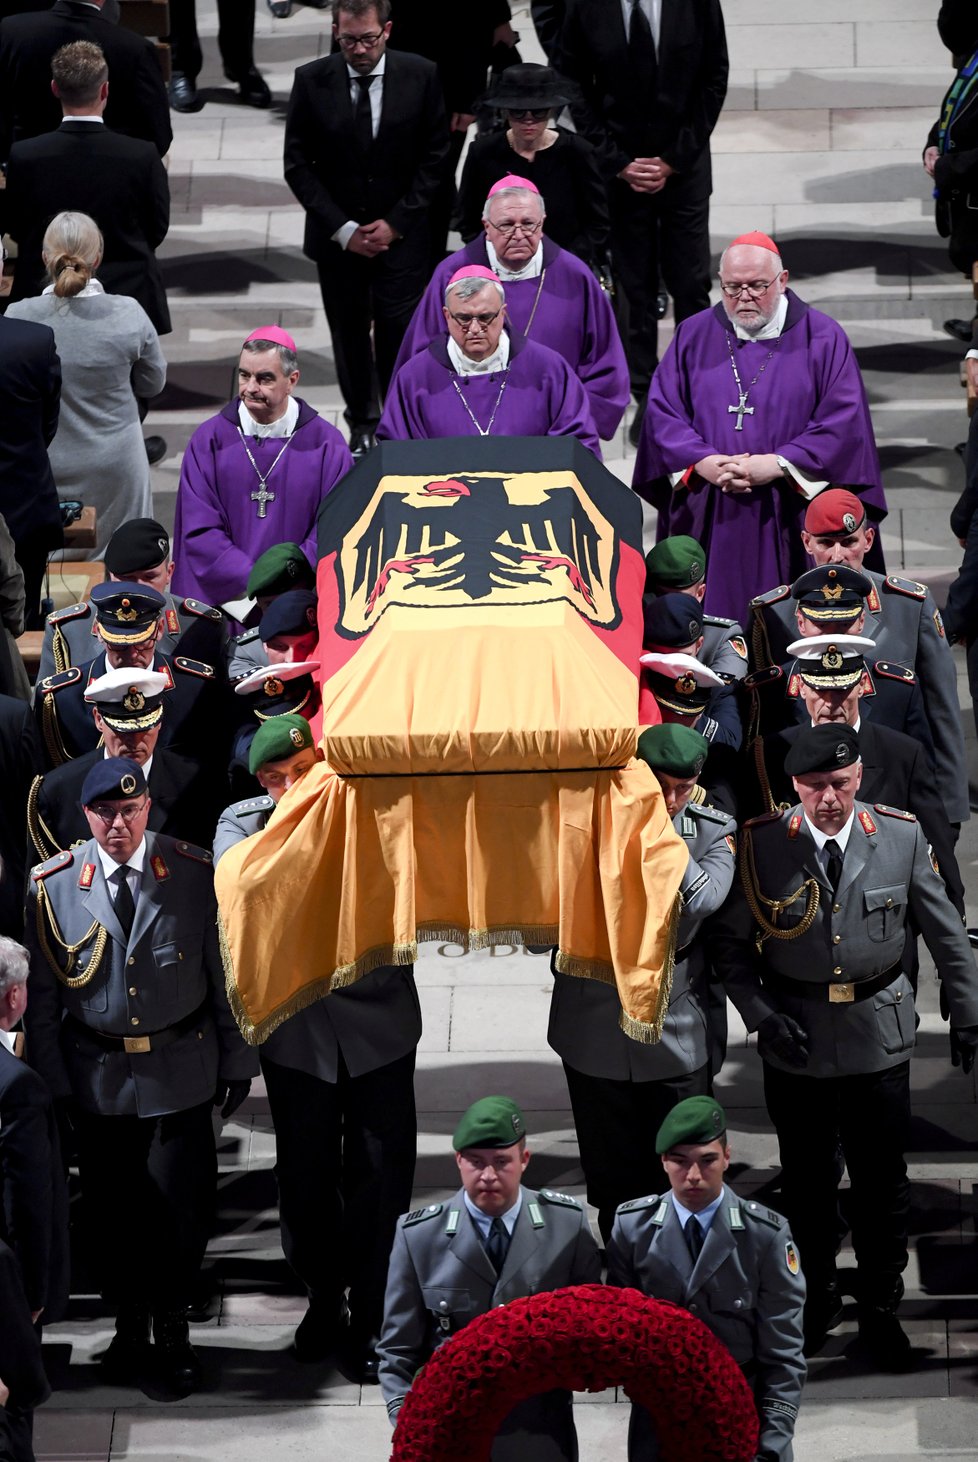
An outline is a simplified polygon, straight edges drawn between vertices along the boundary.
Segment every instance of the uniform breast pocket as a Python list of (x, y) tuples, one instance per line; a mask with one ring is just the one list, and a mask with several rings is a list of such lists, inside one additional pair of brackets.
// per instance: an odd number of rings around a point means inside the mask
[(912, 989), (904, 976), (893, 986), (878, 993), (874, 998), (874, 1007), (881, 1046), (887, 1054), (897, 1054), (911, 1050), (915, 1042), (916, 1027)]
[(423, 1290), (425, 1305), (431, 1316), (436, 1334), (436, 1339), (454, 1333), (465, 1325), (473, 1316), (473, 1304), (471, 1295), (466, 1290), (453, 1288), (433, 1287)]
[(153, 954), (158, 976), (157, 997), (165, 1001), (173, 1001), (183, 999), (187, 994), (190, 981), (187, 969), (183, 944), (175, 941), (161, 944), (154, 948)]
[(897, 935), (904, 921), (904, 908), (906, 897), (906, 891), (903, 885), (864, 890), (864, 909), (867, 933), (872, 940), (882, 942), (888, 941)]
[(733, 1319), (747, 1319), (754, 1308), (754, 1294), (750, 1286), (722, 1285), (708, 1295), (710, 1309), (714, 1314), (727, 1316)]
[[(65, 1002), (69, 1010), (74, 1002), (83, 1010), (95, 1013), (104, 1013), (108, 1007), (108, 989), (109, 983), (106, 971), (97, 971), (90, 984), (79, 987), (68, 995)], [(84, 973), (81, 963), (74, 973), (75, 978)]]

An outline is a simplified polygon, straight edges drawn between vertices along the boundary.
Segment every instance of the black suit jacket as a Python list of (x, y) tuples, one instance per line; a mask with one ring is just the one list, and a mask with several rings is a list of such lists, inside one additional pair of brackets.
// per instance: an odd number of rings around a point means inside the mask
[(50, 88), (50, 60), (62, 45), (78, 40), (91, 40), (103, 49), (109, 68), (109, 97), (105, 122), (119, 133), (151, 142), (160, 156), (166, 153), (172, 140), (168, 100), (155, 50), (147, 40), (105, 20), (92, 7), (73, 0), (60, 0), (45, 13), (14, 15), (0, 22), (0, 157), (6, 160), (12, 143), (58, 128), (62, 111)]
[(601, 153), (606, 176), (614, 176), (638, 156), (661, 156), (680, 173), (686, 173), (704, 156), (726, 94), (729, 65), (720, 0), (663, 0), (655, 86), (644, 83), (629, 69), (626, 31), (620, 0), (568, 0), (554, 65), (581, 85), (587, 105), (574, 119)]
[(67, 1195), (51, 1098), (43, 1079), (0, 1042), (0, 1236), (16, 1254), (30, 1311), (45, 1309), (44, 1322), (56, 1320), (68, 1297)]
[(61, 547), (63, 542), (57, 492), (46, 450), (57, 429), (60, 403), (61, 369), (53, 334), (49, 326), (0, 317), (0, 400), (4, 405), (0, 417), (0, 509), (16, 545), (35, 535), (51, 550)]
[(363, 224), (382, 218), (404, 238), (423, 224), (446, 167), (449, 139), (438, 74), (433, 63), (417, 55), (387, 51), (380, 129), (366, 156), (356, 137), (348, 71), (344, 58), (338, 52), (297, 69), (286, 118), (285, 180), (306, 211), (304, 251), (309, 259), (327, 261), (334, 232), (350, 219)]
[(16, 238), (20, 249), (11, 298), (19, 299), (40, 293), (47, 281), (40, 250), (44, 233), (52, 217), (61, 210), (75, 210), (92, 215), (102, 232), (105, 249), (98, 277), (107, 292), (132, 296), (142, 305), (159, 333), (167, 333), (171, 327), (161, 272), (154, 252), (168, 232), (170, 199), (166, 173), (152, 144), (115, 133), (104, 124), (65, 118), (58, 130), (17, 143), (11, 150), (5, 191), (0, 196), (0, 215), (8, 232)]
[(31, 784), (40, 767), (40, 753), (30, 707), (27, 703), (6, 695), (0, 695), (0, 785), (3, 789), (0, 803), (0, 933), (22, 941), (25, 878), (27, 869), (26, 814)]

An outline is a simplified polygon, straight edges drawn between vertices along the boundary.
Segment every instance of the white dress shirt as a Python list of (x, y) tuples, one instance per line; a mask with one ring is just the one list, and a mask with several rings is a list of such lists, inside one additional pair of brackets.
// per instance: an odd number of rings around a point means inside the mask
[[(146, 854), (145, 836), (124, 866), (128, 867), (127, 880), (134, 902), (138, 902)], [(109, 855), (101, 846), (97, 844), (97, 851), (104, 875), (109, 886), (111, 898), (114, 906), (118, 894), (118, 885), (111, 880), (116, 871), (123, 866)]]
[(830, 839), (835, 841), (844, 857), (847, 845), (854, 824), (855, 814), (854, 808), (843, 827), (835, 834), (826, 834), (816, 827), (805, 814), (805, 822), (816, 844), (820, 869), (828, 878), (828, 856), (825, 852), (825, 845)]
[(292, 435), (297, 423), (299, 410), (295, 397), (289, 396), (284, 415), (272, 423), (259, 423), (255, 421), (244, 402), (239, 400), (238, 414), (240, 427), (243, 434), (255, 437), (269, 437), (284, 438)]
[[(650, 26), (657, 53), (659, 49), (661, 26), (661, 10), (662, 0), (639, 0), (639, 7), (645, 14)], [(626, 38), (629, 36), (632, 7), (631, 0), (621, 0), (621, 6)]]
[[(386, 54), (383, 54), (373, 71), (365, 74), (375, 78), (368, 90), (371, 112), (371, 124), (372, 136), (376, 138), (379, 128), (382, 108)], [(337, 242), (345, 251), (359, 224), (352, 220), (348, 220), (331, 236), (333, 241)], [(359, 84), (359, 74), (347, 64), (351, 103), (356, 113), (361, 88)]]

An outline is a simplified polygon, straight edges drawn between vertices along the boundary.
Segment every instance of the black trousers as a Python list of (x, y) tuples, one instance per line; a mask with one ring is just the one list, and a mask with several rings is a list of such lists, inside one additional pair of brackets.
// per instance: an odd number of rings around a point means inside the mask
[(345, 416), (351, 428), (372, 428), (379, 421), (381, 404), (388, 389), (402, 339), (428, 280), (430, 236), (427, 228), (419, 225), (407, 237), (394, 243), (386, 253), (370, 259), (333, 246), (326, 262), (317, 263), (321, 292), (330, 330), (339, 385), (346, 405)]
[[(253, 46), (255, 18), (255, 0), (217, 0), (219, 26), (218, 45), (224, 68), (232, 78), (238, 79), (254, 65)], [(167, 39), (171, 49), (172, 68), (196, 80), (202, 68), (203, 58), (196, 25), (195, 0), (169, 0), (170, 34)]]
[(588, 1201), (598, 1209), (599, 1229), (607, 1245), (618, 1205), (629, 1199), (661, 1191), (667, 1186), (660, 1159), (655, 1152), (655, 1135), (668, 1113), (681, 1099), (710, 1093), (708, 1067), (660, 1081), (637, 1082), (588, 1076), (563, 1063), (571, 1102), (582, 1165), (586, 1180)]
[(656, 303), (661, 281), (673, 299), (676, 323), (710, 306), (709, 200), (711, 189), (710, 155), (706, 151), (687, 173), (672, 176), (658, 195), (636, 194), (625, 182), (615, 178), (609, 186), (612, 258), (618, 284), (616, 299), (619, 326), (627, 355), (633, 396), (643, 404), (658, 360), (657, 338), (658, 324)]
[(160, 1117), (106, 1116), (81, 1112), (73, 1115), (88, 1239), (97, 1258), (103, 1293), (111, 1302), (161, 1311), (179, 1310), (190, 1301), (213, 1224), (217, 1175), (216, 1149), (210, 1102)]
[(841, 1146), (850, 1180), (849, 1222), (863, 1293), (870, 1298), (876, 1289), (885, 1294), (907, 1265), (910, 1188), (905, 1157), (910, 1125), (910, 1060), (876, 1073), (820, 1079), (764, 1065), (764, 1086), (767, 1108), (778, 1135), (782, 1173), (782, 1207), (796, 1241), (810, 1292), (834, 1273), (839, 1230), (837, 1150)]
[(417, 1130), (413, 1084), (415, 1057), (415, 1052), (355, 1078), (342, 1066), (335, 1084), (262, 1058), (262, 1066), (276, 1137), (282, 1243), (285, 1257), (317, 1305), (338, 1314), (348, 1285), (352, 1335), (363, 1343), (380, 1335), (388, 1264), (398, 1216), (409, 1209), (415, 1165)]

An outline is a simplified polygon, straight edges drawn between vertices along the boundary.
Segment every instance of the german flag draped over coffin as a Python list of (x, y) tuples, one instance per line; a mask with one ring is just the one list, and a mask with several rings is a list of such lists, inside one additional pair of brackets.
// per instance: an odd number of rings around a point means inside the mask
[(320, 508), (318, 569), (323, 763), (285, 795), (265, 830), (226, 852), (216, 872), (230, 999), (245, 1037), (256, 1044), (294, 1012), (382, 964), (412, 962), (420, 939), (452, 940), (474, 949), (497, 943), (557, 943), (560, 969), (618, 984), (624, 1029), (638, 1040), (658, 1040), (668, 1000), (679, 886), (687, 861), (652, 773), (635, 755), (644, 568), (640, 501), (574, 439), (459, 439), (381, 444), (330, 495)]

